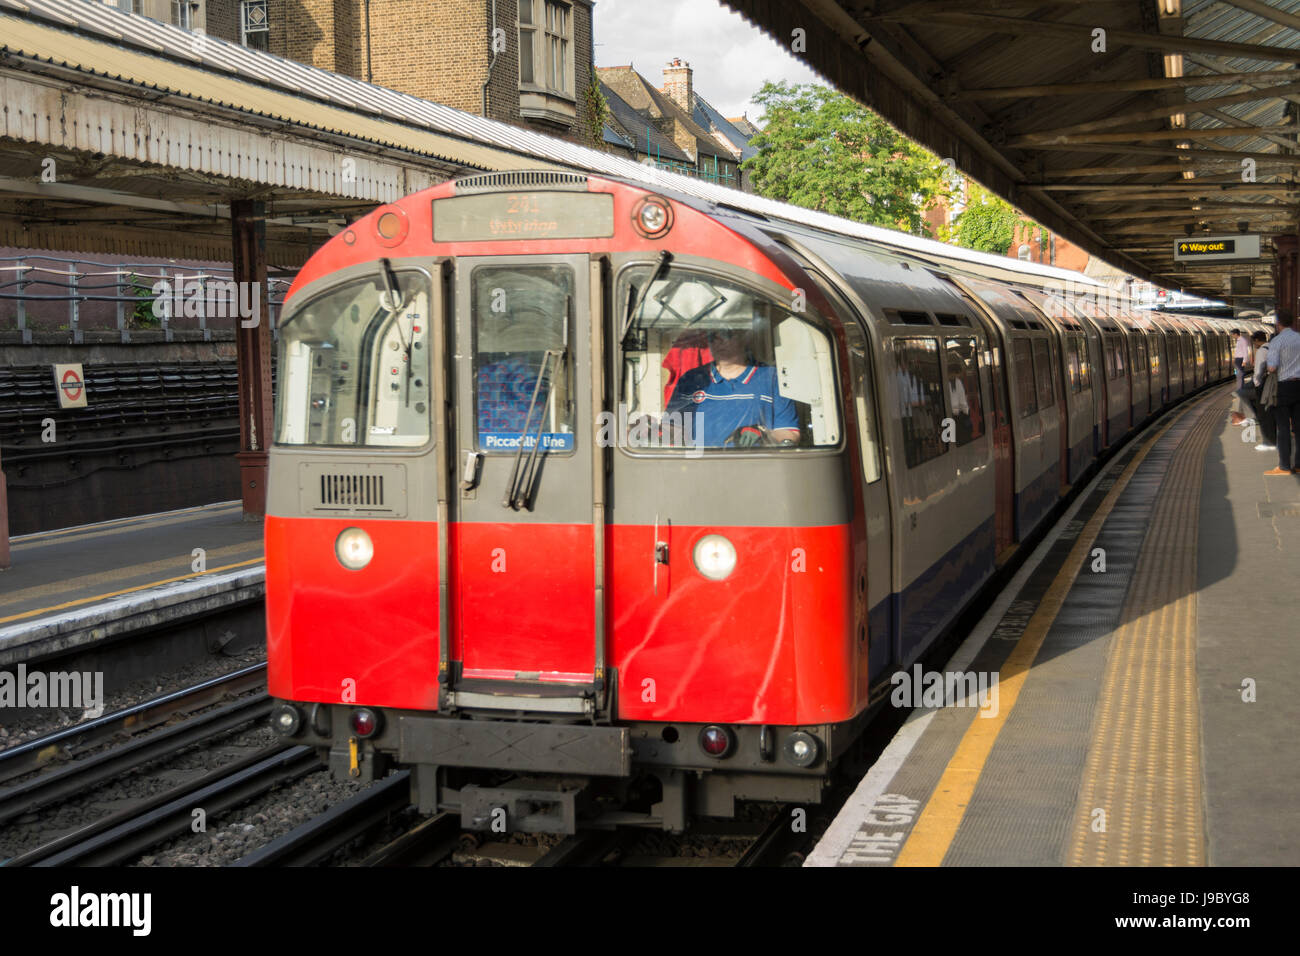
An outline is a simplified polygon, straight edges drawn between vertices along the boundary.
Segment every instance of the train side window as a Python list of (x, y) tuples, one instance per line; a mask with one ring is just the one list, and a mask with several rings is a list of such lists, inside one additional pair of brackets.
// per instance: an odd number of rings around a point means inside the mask
[(1082, 389), (1082, 371), (1079, 348), (1079, 343), (1074, 333), (1066, 333), (1067, 357), (1067, 367), (1068, 383), (1071, 393), (1079, 393)]
[(1030, 342), (1024, 338), (1013, 339), (1013, 371), (1020, 417), (1025, 418), (1037, 412), (1036, 392)]
[(853, 390), (865, 481), (869, 485), (881, 479), (880, 450), (877, 440), (872, 401), (870, 363), (864, 351), (854, 346), (850, 351), (854, 379)]
[(894, 376), (894, 394), (897, 412), (902, 428), (906, 465), (911, 469), (946, 452), (949, 446), (941, 440), (943, 421), (946, 416), (938, 340), (931, 338), (918, 339), (895, 339), (893, 344)]
[(981, 399), (977, 341), (972, 337), (945, 339), (947, 377), (950, 409), (955, 425), (954, 445), (961, 446), (982, 436), (984, 432), (984, 412)]
[(1054, 403), (1054, 395), (1053, 380), (1047, 340), (1039, 338), (1032, 341), (1032, 347), (1037, 389), (1037, 404), (1040, 409), (1050, 408)]

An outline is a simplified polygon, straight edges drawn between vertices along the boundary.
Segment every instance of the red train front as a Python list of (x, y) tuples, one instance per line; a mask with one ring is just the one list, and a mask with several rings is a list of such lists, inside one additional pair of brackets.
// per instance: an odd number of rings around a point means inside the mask
[(379, 209), (333, 239), (301, 270), (280, 326), (279, 382), (266, 523), (269, 684), (282, 734), (327, 749), (334, 772), (368, 780), (396, 764), (412, 767), (413, 799), (425, 812), (459, 809), (467, 826), (486, 826), (504, 808), (510, 829), (571, 831), (580, 819), (613, 810), (621, 820), (680, 830), (691, 814), (730, 815), (735, 797), (812, 802), (869, 698), (861, 507), (852, 403), (841, 392), (845, 333), (799, 268), (686, 203), (622, 183), (562, 172), (488, 173), (447, 183)]

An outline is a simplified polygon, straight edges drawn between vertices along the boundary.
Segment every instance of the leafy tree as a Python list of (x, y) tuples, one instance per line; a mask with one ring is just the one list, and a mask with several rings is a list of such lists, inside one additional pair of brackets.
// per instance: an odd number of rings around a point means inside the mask
[(815, 84), (794, 85), (767, 81), (753, 100), (764, 109), (764, 129), (750, 141), (759, 153), (743, 163), (759, 195), (870, 224), (899, 229), (915, 234), (927, 231), (923, 213), (929, 205), (948, 194), (944, 174), (949, 170), (935, 156), (902, 135), (877, 114), (834, 90)]
[(999, 254), (1006, 254), (1014, 240), (1017, 227), (1022, 225), (1027, 227), (1026, 234), (1036, 225), (1026, 218), (1007, 202), (972, 181), (968, 181), (968, 195), (966, 208), (957, 217), (952, 228), (952, 241), (963, 247)]

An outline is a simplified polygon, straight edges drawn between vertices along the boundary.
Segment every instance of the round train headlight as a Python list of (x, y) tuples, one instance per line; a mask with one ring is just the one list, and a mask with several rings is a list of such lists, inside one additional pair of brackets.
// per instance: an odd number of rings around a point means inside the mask
[(736, 565), (737, 557), (736, 549), (728, 539), (718, 534), (709, 534), (701, 538), (696, 544), (693, 550), (693, 561), (700, 574), (708, 579), (718, 581), (725, 579), (732, 573)]
[(820, 744), (816, 737), (804, 731), (795, 731), (787, 737), (783, 748), (786, 759), (797, 767), (805, 768), (814, 764), (820, 755)]
[(635, 206), (632, 218), (635, 229), (644, 237), (654, 239), (660, 238), (673, 227), (673, 212), (667, 200), (656, 196), (643, 197)]
[(367, 566), (373, 557), (374, 550), (371, 538), (363, 529), (352, 527), (341, 532), (336, 540), (335, 551), (339, 561), (346, 569), (359, 570)]
[(301, 715), (295, 707), (286, 703), (282, 703), (273, 710), (271, 723), (275, 731), (283, 736), (291, 737), (298, 733), (301, 727), (302, 721)]

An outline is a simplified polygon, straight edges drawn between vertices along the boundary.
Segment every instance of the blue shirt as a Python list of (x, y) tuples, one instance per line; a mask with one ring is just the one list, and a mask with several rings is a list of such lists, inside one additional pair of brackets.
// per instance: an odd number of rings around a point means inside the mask
[(691, 429), (691, 441), (707, 447), (722, 447), (739, 427), (761, 425), (769, 429), (799, 428), (798, 414), (795, 402), (780, 395), (775, 367), (761, 365), (749, 366), (738, 378), (726, 379), (719, 374), (714, 363), (688, 370), (678, 381), (666, 409), (666, 414), (681, 413), (683, 426)]

